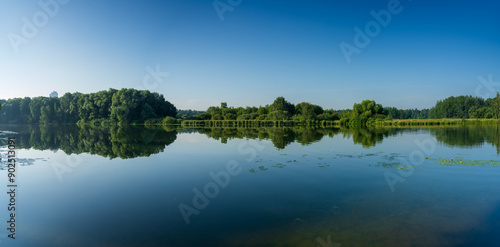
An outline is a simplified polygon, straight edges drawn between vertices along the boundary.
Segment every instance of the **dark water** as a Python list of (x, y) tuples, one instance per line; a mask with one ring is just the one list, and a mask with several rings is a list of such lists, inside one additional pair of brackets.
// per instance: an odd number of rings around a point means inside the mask
[[(2, 164), (0, 179), (3, 192), (0, 202), (0, 246), (303, 246), (499, 246), (497, 238), (500, 232), (500, 126), (483, 126), (440, 128), (356, 130), (293, 128), (229, 129), (171, 129), (134, 127), (122, 128), (82, 128), (64, 125), (43, 127), (33, 126), (1, 126)], [(15, 137), (17, 158), (16, 185), (16, 240), (8, 238), (9, 202), (6, 154), (7, 137)]]

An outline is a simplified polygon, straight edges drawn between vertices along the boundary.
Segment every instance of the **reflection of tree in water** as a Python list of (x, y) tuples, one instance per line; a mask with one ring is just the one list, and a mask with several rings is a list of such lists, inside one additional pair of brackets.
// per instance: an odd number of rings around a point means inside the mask
[(376, 145), (376, 143), (380, 143), (383, 139), (383, 134), (378, 131), (377, 132), (373, 131), (369, 131), (365, 129), (353, 129), (353, 130), (349, 132), (352, 133), (352, 138), (354, 143), (357, 144), (361, 144), (364, 148), (368, 148)]
[(306, 145), (319, 141), (327, 134), (331, 139), (336, 135), (341, 134), (345, 138), (352, 138), (354, 144), (359, 144), (366, 148), (370, 148), (383, 141), (382, 139), (404, 133), (408, 134), (429, 133), (436, 137), (437, 141), (453, 146), (468, 147), (475, 147), (483, 145), (486, 142), (490, 143), (497, 148), (497, 151), (500, 155), (500, 126), (466, 126), (464, 127), (447, 127), (425, 128), (361, 128), (357, 129), (343, 128), (318, 128), (298, 127), (240, 128), (205, 128), (197, 129), (198, 132), (225, 143), (231, 139), (237, 138), (260, 139), (271, 140), (275, 147), (279, 149), (283, 149), (291, 143), (296, 142)]
[(294, 133), (288, 128), (276, 128), (271, 128), (206, 128), (198, 129), (198, 132), (204, 134), (213, 139), (219, 140), (223, 143), (227, 143), (227, 140), (236, 138), (241, 139), (245, 138), (252, 139), (261, 139), (271, 140), (277, 148), (282, 149), (286, 146), (294, 141)]
[(300, 127), (294, 129), (295, 136), (295, 140), (299, 143), (303, 144), (304, 145), (308, 145), (312, 143), (320, 141), (325, 135), (330, 134), (332, 137), (339, 132), (339, 129), (326, 129), (310, 128), (306, 128)]
[(283, 149), (288, 145), (294, 142), (297, 142), (306, 145), (319, 141), (326, 135), (330, 135), (332, 136), (338, 133), (339, 129), (322, 129), (298, 127), (285, 127), (281, 128), (277, 127), (272, 127), (266, 128), (206, 128), (198, 129), (199, 132), (217, 140), (221, 140), (222, 143), (226, 143), (228, 139), (238, 138), (239, 139), (246, 138), (250, 139), (271, 140), (275, 147), (279, 149)]
[(214, 139), (219, 140), (223, 143), (227, 143), (227, 141), (231, 139), (237, 138), (239, 139), (244, 137), (245, 136), (240, 136), (236, 130), (237, 129), (229, 128), (216, 128), (212, 129), (198, 129), (198, 132), (206, 135)]
[(198, 130), (199, 133), (204, 134), (213, 139), (219, 140), (223, 143), (227, 143), (227, 140), (236, 138), (241, 139), (245, 138), (252, 139), (270, 139), (277, 148), (282, 149), (287, 145), (294, 142), (294, 132), (288, 128), (203, 128)]
[(108, 128), (70, 125), (48, 126), (17, 126), (13, 131), (17, 132), (16, 139), (16, 144), (18, 148), (33, 148), (39, 150), (55, 150), (59, 149), (68, 154), (74, 154), (86, 153), (95, 154), (113, 159), (114, 158), (125, 158), (146, 157), (161, 152), (176, 139), (176, 131), (166, 131), (162, 129), (154, 129), (141, 127), (127, 126), (123, 127), (119, 126), (112, 126)]
[(497, 149), (497, 153), (500, 154), (500, 126), (494, 125), (496, 126), (468, 126), (454, 127), (438, 128), (430, 129), (430, 132), (438, 141), (450, 146), (464, 147), (469, 148), (481, 146), (486, 142), (491, 144)]
[(365, 148), (369, 148), (374, 146), (378, 143), (381, 143), (385, 137), (389, 137), (395, 135), (400, 132), (404, 131), (408, 131), (409, 129), (383, 128), (372, 128), (370, 129), (362, 128), (352, 129), (346, 128), (341, 130), (344, 137), (352, 137), (354, 144), (361, 144)]
[(268, 127), (267, 132), (269, 134), (269, 138), (277, 149), (284, 149), (286, 146), (295, 141), (295, 132), (290, 129), (292, 128), (269, 128)]
[[(18, 148), (32, 148), (40, 150), (56, 150), (60, 149), (69, 154), (89, 153), (111, 158), (125, 158), (146, 157), (152, 154), (159, 153), (176, 140), (177, 130), (168, 127), (158, 128), (147, 128), (140, 126), (112, 126), (108, 128), (70, 125), (48, 126), (12, 126), (2, 127), (2, 130), (8, 130), (16, 132), (16, 144)], [(431, 133), (438, 141), (451, 146), (468, 147), (476, 147), (482, 145), (486, 142), (496, 147), (498, 153), (500, 154), (500, 126), (468, 126), (464, 127), (444, 127), (424, 129), (420, 128), (390, 128), (356, 129), (294, 127), (228, 128), (207, 128), (184, 130), (179, 132), (198, 132), (225, 143), (229, 140), (246, 138), (250, 139), (271, 140), (276, 148), (282, 149), (294, 142), (306, 145), (319, 141), (327, 134), (330, 138), (340, 134), (345, 138), (352, 137), (354, 144), (359, 144), (366, 148), (372, 147), (379, 143), (385, 138), (401, 133)], [(0, 145), (5, 145), (7, 140), (0, 140)]]
[(498, 154), (500, 154), (500, 126), (497, 125), (490, 129), (489, 135), (487, 135), (486, 140), (489, 143), (493, 146), (496, 147), (497, 153)]
[(297, 126), (295, 127), (285, 127), (281, 128), (277, 127), (261, 128), (204, 128), (198, 129), (198, 132), (225, 143), (230, 139), (237, 138), (260, 139), (271, 140), (275, 147), (279, 149), (283, 149), (291, 143), (296, 142), (305, 145), (320, 141), (325, 136), (332, 138), (336, 135), (341, 134), (344, 138), (348, 138), (352, 137), (355, 144), (360, 144), (366, 148), (374, 146), (382, 141), (385, 137), (389, 137), (404, 132), (417, 132), (421, 130), (415, 129), (389, 128), (358, 129), (340, 128), (314, 128)]

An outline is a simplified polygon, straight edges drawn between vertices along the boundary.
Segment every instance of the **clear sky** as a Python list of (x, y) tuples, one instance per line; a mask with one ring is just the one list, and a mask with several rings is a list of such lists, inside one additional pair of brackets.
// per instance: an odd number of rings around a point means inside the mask
[[(216, 0), (217, 9), (212, 0), (148, 0), (142, 1), (64, 0), (1, 0), (0, 8), (0, 98), (47, 96), (54, 90), (61, 96), (66, 92), (94, 92), (111, 88), (125, 88), (148, 89), (161, 93), (178, 108), (204, 110), (209, 106), (227, 102), (229, 106), (254, 106), (271, 104), (276, 97), (283, 96), (292, 103), (309, 102), (333, 109), (351, 108), (353, 103), (372, 98), (383, 105), (407, 108), (430, 108), (440, 99), (460, 95), (476, 95), (481, 84), (479, 75), (487, 79), (491, 73), (493, 84), (488, 87), (500, 92), (500, 1), (362, 0), (278, 0)], [(340, 44), (348, 44), (355, 52), (346, 56)], [(480, 95), (492, 95), (483, 87)], [(378, 21), (372, 12), (382, 15)], [(357, 34), (356, 27), (364, 33)]]

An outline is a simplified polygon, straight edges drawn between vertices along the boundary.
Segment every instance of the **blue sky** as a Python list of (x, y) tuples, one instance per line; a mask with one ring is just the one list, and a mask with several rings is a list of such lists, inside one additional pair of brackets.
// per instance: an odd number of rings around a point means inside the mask
[[(372, 98), (383, 105), (407, 108), (430, 108), (439, 100), (454, 95), (494, 95), (477, 78), (492, 76), (489, 88), (500, 92), (500, 1), (490, 1), (366, 0), (312, 1), (226, 0), (214, 1), (227, 9), (217, 11), (212, 0), (114, 1), (84, 0), (29, 0), (23, 1), (5, 0), (0, 2), (0, 98), (47, 96), (53, 89), (61, 95), (67, 92), (94, 92), (111, 88), (126, 88), (147, 89), (161, 93), (178, 108), (204, 110), (209, 106), (226, 102), (231, 106), (255, 106), (269, 104), (278, 96), (283, 96), (292, 103), (309, 102), (333, 109), (351, 108), (353, 103)], [(372, 25), (370, 42), (362, 47), (355, 47), (356, 26), (366, 35), (366, 27), (375, 23), (380, 29)], [(351, 54), (349, 63), (339, 45), (343, 42), (358, 49), (359, 53)], [(390, 14), (390, 19), (384, 27), (370, 12)], [(37, 30), (29, 29), (32, 24)]]

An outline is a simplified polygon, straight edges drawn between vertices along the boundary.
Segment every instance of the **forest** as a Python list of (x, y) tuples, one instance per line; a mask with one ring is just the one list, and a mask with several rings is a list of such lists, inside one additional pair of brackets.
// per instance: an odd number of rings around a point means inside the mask
[(475, 118), (486, 118), (491, 119), (500, 117), (500, 96), (498, 92), (496, 97), (485, 100), (479, 97), (467, 96), (450, 97), (444, 100), (438, 101), (435, 106), (430, 109), (398, 109), (394, 107), (384, 107), (372, 100), (364, 100), (360, 103), (355, 103), (352, 109), (340, 110), (324, 109), (320, 106), (306, 102), (303, 102), (295, 105), (289, 102), (284, 97), (279, 97), (270, 105), (255, 107), (228, 107), (227, 103), (223, 102), (220, 106), (211, 106), (205, 112), (184, 119), (199, 120), (254, 120), (306, 122), (325, 121), (340, 121), (340, 125), (354, 127), (369, 125), (376, 121), (384, 121), (396, 119), (431, 119), (454, 118), (464, 119)]
[(17, 98), (6, 100), (0, 100), (1, 107), (0, 114), (0, 123), (44, 124), (57, 123), (89, 123), (116, 122), (125, 124), (136, 123), (143, 123), (145, 120), (153, 118), (164, 118), (168, 116), (175, 117), (178, 112), (174, 105), (164, 99), (163, 95), (145, 90), (141, 91), (133, 89), (109, 89), (90, 94), (74, 93), (67, 93), (60, 97), (53, 97)]
[(270, 105), (255, 107), (228, 107), (226, 102), (221, 103), (221, 106), (211, 106), (204, 112), (186, 119), (197, 120), (289, 120), (300, 121), (323, 120), (330, 121), (353, 118), (357, 116), (372, 117), (376, 117), (384, 119), (424, 119), (428, 118), (429, 109), (420, 110), (416, 109), (411, 109), (405, 110), (392, 107), (385, 108), (371, 100), (366, 100), (358, 104), (354, 104), (353, 109), (338, 110), (330, 109), (324, 109), (320, 106), (306, 102), (302, 102), (295, 105), (289, 102), (284, 97), (279, 97)]
[(446, 118), (462, 118), (466, 119), (471, 118), (493, 118), (497, 119), (500, 118), (500, 96), (498, 92), (495, 98), (490, 98), (485, 100), (479, 97), (467, 96), (450, 97), (444, 100), (438, 101), (434, 107), (430, 109), (429, 114), (429, 118), (435, 119)]
[(500, 118), (500, 94), (486, 100), (479, 97), (467, 96), (453, 96), (437, 102), (435, 106), (430, 109), (398, 109), (394, 107), (384, 107), (373, 100), (364, 100), (360, 103), (354, 103), (352, 109), (339, 110), (325, 109), (318, 105), (306, 102), (295, 104), (289, 102), (283, 97), (277, 97), (272, 104), (256, 107), (230, 107), (225, 101), (218, 106), (210, 106), (206, 111), (184, 110), (178, 110), (160, 94), (146, 90), (124, 89), (119, 90), (110, 89), (89, 94), (75, 93), (66, 93), (61, 98), (53, 97), (17, 98), (6, 100), (0, 100), (0, 123), (17, 123), (40, 124), (63, 123), (93, 124), (104, 125), (116, 123), (125, 124), (167, 125), (178, 124), (185, 120), (219, 121), (223, 120), (238, 121), (290, 121), (296, 123), (316, 123), (320, 121), (337, 121), (343, 126), (355, 127), (371, 125), (375, 122), (397, 119), (496, 119)]

